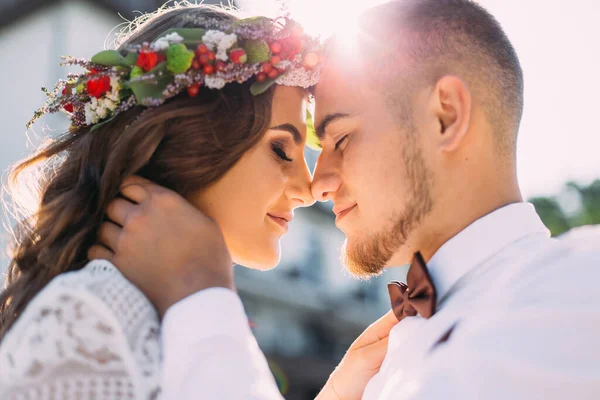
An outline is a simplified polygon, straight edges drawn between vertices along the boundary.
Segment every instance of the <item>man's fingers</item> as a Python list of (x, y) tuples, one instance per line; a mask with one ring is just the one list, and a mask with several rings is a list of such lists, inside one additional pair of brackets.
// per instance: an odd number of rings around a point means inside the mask
[(128, 218), (135, 210), (139, 206), (126, 199), (118, 198), (109, 203), (106, 210), (107, 216), (111, 221), (121, 226), (124, 226)]
[(136, 175), (129, 177), (125, 179), (121, 186), (121, 194), (128, 199), (136, 203), (141, 204), (149, 197), (149, 193), (152, 189), (160, 186), (149, 180)]
[(131, 183), (129, 184), (125, 184), (121, 186), (120, 194), (128, 200), (139, 204), (143, 203), (149, 196), (148, 189), (142, 185), (135, 183)]
[(358, 338), (349, 349), (357, 349), (378, 342), (385, 338), (387, 338), (392, 328), (399, 322), (392, 310), (391, 310), (369, 326)]
[(115, 224), (107, 221), (103, 222), (98, 231), (98, 242), (105, 247), (111, 250), (114, 254), (118, 249), (118, 243), (119, 237), (122, 231), (122, 228)]
[(96, 244), (89, 249), (87, 254), (88, 256), (88, 260), (92, 260), (101, 259), (107, 260), (111, 262), (113, 262), (114, 257), (114, 253), (102, 245)]
[(121, 186), (138, 185), (142, 186), (146, 186), (148, 185), (150, 186), (157, 185), (151, 181), (147, 179), (137, 175), (134, 175), (129, 177), (124, 180)]

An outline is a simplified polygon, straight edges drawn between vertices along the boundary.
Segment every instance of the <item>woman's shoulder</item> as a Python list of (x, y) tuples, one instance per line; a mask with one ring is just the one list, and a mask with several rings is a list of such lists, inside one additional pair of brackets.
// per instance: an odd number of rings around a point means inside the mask
[(93, 303), (99, 311), (105, 314), (105, 318), (109, 325), (114, 327), (125, 340), (127, 349), (143, 376), (153, 378), (158, 371), (158, 366), (161, 360), (160, 343), (160, 323), (158, 315), (152, 304), (140, 290), (122, 275), (120, 271), (111, 263), (106, 260), (93, 260), (80, 270), (64, 273), (55, 278), (49, 285), (53, 285), (61, 295), (76, 294), (81, 298), (85, 298), (88, 303)]
[(143, 322), (151, 321), (158, 327), (158, 314), (148, 299), (128, 280), (120, 272), (113, 264), (106, 260), (93, 260), (80, 270), (64, 273), (55, 278), (48, 286), (48, 290), (57, 290), (63, 292), (78, 292), (101, 302), (119, 322), (123, 329), (128, 333)]
[(9, 385), (17, 394), (32, 390), (57, 390), (52, 384), (58, 382), (94, 382), (98, 379), (123, 391), (137, 394), (134, 398), (144, 398), (143, 393), (157, 393), (160, 373), (159, 321), (156, 312), (148, 300), (108, 261), (92, 261), (80, 270), (62, 274), (54, 279), (35, 297), (4, 338), (0, 347), (0, 367), (3, 371), (0, 386)]

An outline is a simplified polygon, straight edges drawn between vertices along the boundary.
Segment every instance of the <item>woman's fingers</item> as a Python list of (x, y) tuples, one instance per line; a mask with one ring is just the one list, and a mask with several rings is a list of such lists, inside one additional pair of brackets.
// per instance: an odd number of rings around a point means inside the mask
[(363, 347), (357, 350), (357, 354), (360, 358), (364, 364), (367, 369), (371, 371), (378, 371), (387, 353), (388, 346), (388, 342), (389, 338), (387, 337), (379, 341)]
[(391, 330), (399, 321), (392, 310), (391, 310), (369, 326), (356, 340), (349, 349), (358, 349), (376, 342), (388, 337)]

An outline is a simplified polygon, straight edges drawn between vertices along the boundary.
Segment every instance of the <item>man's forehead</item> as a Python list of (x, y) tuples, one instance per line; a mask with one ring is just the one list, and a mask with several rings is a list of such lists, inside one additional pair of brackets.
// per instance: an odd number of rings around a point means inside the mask
[(317, 124), (328, 115), (340, 113), (349, 114), (355, 114), (365, 106), (363, 101), (364, 95), (365, 81), (359, 74), (355, 74), (348, 68), (335, 69), (333, 65), (329, 64), (324, 69), (319, 82), (316, 86), (315, 91), (315, 121)]

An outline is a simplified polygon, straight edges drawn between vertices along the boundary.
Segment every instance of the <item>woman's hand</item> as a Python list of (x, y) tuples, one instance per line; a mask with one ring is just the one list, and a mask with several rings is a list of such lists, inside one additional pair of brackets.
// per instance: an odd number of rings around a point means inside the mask
[(121, 193), (124, 198), (115, 199), (107, 207), (107, 216), (109, 221), (103, 223), (98, 232), (98, 244), (88, 250), (88, 259), (108, 259), (134, 284), (147, 296), (157, 309), (162, 317), (170, 306), (195, 292), (212, 287), (224, 287), (233, 289), (233, 264), (219, 227), (216, 222), (203, 214), (177, 193), (139, 177), (130, 177), (122, 185)]
[(350, 347), (341, 362), (330, 376), (325, 386), (315, 400), (356, 400), (361, 399), (368, 382), (379, 370), (387, 352), (388, 338), (390, 331), (399, 321), (391, 310), (367, 328), (355, 341)]

